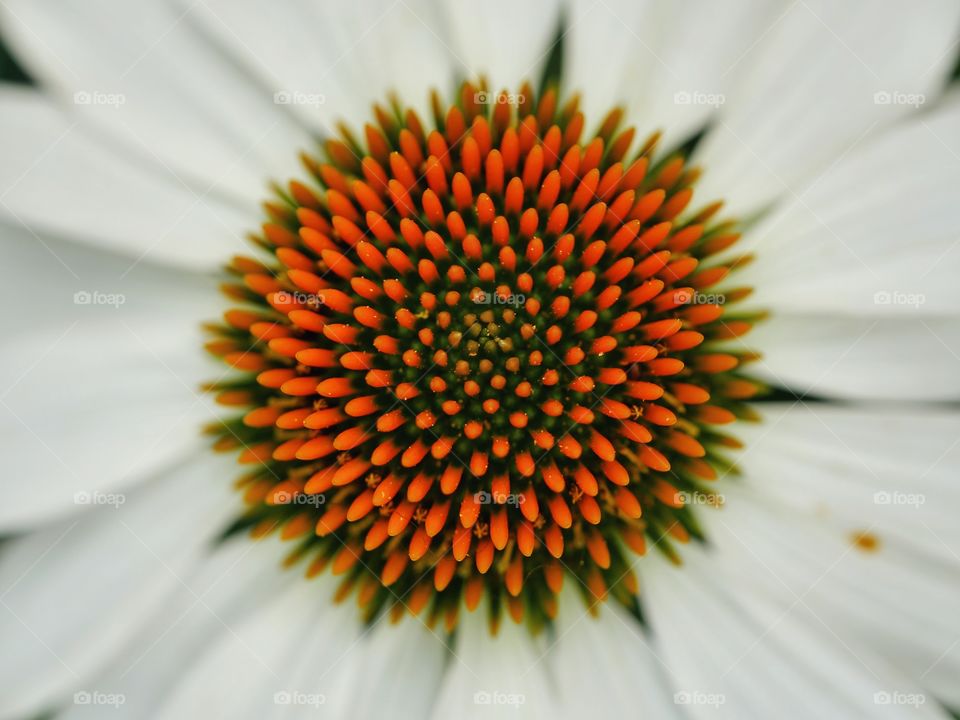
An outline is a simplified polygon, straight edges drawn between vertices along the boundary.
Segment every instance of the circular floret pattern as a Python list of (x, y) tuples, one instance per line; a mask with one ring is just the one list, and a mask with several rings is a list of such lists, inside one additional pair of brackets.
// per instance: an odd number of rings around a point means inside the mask
[(225, 284), (226, 295), (245, 306), (228, 311), (208, 347), (237, 371), (210, 386), (221, 404), (248, 408), (242, 417), (213, 426), (219, 449), (237, 448), (251, 470), (239, 480), (249, 508), (236, 525), (262, 537), (274, 531), (296, 544), (288, 562), (304, 561), (311, 576), (328, 567), (343, 577), (339, 598), (355, 591), (367, 617), (409, 610), (453, 627), (462, 606), (473, 609), (486, 593), (494, 624), (504, 611), (536, 628), (550, 620), (564, 579), (581, 588), (588, 603), (610, 596), (635, 610), (637, 584), (630, 565), (650, 545), (676, 558), (673, 542), (700, 536), (692, 505), (720, 500), (708, 485), (732, 468), (722, 449), (738, 445), (720, 426), (752, 415), (744, 401), (762, 388), (738, 372), (751, 355), (727, 350), (723, 342), (744, 334), (757, 317), (731, 315), (729, 307), (749, 289), (715, 290), (747, 258), (711, 259), (738, 239), (733, 222), (714, 221), (721, 203), (689, 210), (697, 170), (686, 167), (682, 153), (658, 155), (656, 134), (631, 153), (635, 130), (621, 129), (622, 111), (610, 112), (594, 136), (581, 141), (585, 120), (575, 97), (561, 106), (556, 90), (495, 95), (465, 83), (458, 102), (446, 107), (434, 93), (430, 126), (396, 101), (376, 108), (362, 142), (347, 128), (323, 146), (322, 159), (302, 156), (311, 180), (277, 188), (260, 235), (252, 238), (263, 254), (233, 259), (228, 269), (242, 281)]

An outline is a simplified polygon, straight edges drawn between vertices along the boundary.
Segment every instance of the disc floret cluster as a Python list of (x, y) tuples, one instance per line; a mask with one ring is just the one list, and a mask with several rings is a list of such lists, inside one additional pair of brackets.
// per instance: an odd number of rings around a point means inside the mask
[(355, 592), (366, 616), (410, 611), (453, 626), (462, 607), (473, 609), (486, 594), (494, 623), (504, 611), (536, 628), (550, 620), (563, 582), (572, 582), (590, 603), (609, 596), (633, 609), (638, 588), (630, 566), (651, 546), (677, 558), (674, 544), (700, 535), (691, 498), (716, 498), (710, 483), (730, 469), (722, 450), (738, 445), (723, 426), (751, 414), (744, 402), (761, 388), (739, 372), (750, 356), (724, 349), (757, 318), (732, 314), (731, 306), (750, 290), (728, 287), (730, 273), (747, 260), (725, 252), (738, 238), (733, 223), (714, 220), (721, 204), (690, 209), (697, 172), (678, 154), (658, 154), (656, 134), (635, 148), (634, 129), (621, 127), (622, 111), (613, 110), (590, 137), (575, 97), (561, 104), (556, 90), (493, 94), (464, 83), (458, 101), (446, 106), (435, 93), (429, 123), (396, 101), (377, 108), (361, 139), (346, 127), (315, 156), (302, 156), (309, 178), (278, 189), (256, 243), (259, 256), (234, 258), (225, 292), (236, 303), (207, 346), (236, 370), (211, 387), (221, 404), (244, 408), (243, 415), (215, 427), (218, 449), (236, 449), (249, 470), (239, 481), (249, 509), (238, 523), (260, 537), (275, 532), (295, 545), (287, 562), (304, 562), (309, 576), (328, 568), (341, 577), (340, 598)]

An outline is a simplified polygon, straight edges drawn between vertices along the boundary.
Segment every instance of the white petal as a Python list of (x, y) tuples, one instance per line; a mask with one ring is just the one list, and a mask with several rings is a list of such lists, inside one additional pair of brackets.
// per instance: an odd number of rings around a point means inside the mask
[(0, 397), (0, 444), (6, 465), (2, 480), (4, 502), (0, 504), (0, 526), (8, 531), (82, 508), (74, 495), (81, 493), (81, 502), (92, 493), (118, 490), (133, 484), (207, 444), (200, 434), (201, 425), (214, 419), (210, 398), (200, 391), (200, 382), (221, 377), (225, 368), (205, 356), (199, 324), (205, 319), (214, 319), (221, 306), (213, 283), (204, 278), (157, 268), (145, 262), (132, 267), (129, 259), (7, 229), (3, 231), (0, 279), (11, 294), (4, 306), (5, 339), (0, 354), (5, 386)]
[(35, 91), (6, 85), (0, 88), (0, 137), (4, 160), (0, 167), (0, 215), (8, 223), (28, 227), (40, 234), (52, 233), (129, 254), (131, 263), (144, 259), (157, 260), (189, 268), (214, 268), (235, 252), (246, 250), (243, 233), (256, 228), (260, 221), (257, 206), (252, 203), (247, 214), (216, 197), (185, 186), (173, 174), (155, 175), (96, 143), (73, 119)]
[(673, 703), (673, 694), (661, 660), (656, 655), (651, 638), (635, 618), (629, 615), (612, 601), (599, 606), (599, 618), (590, 616), (577, 589), (562, 593), (555, 629), (556, 638), (551, 644), (549, 656), (565, 717), (630, 717), (663, 720), (682, 715)]
[(745, 268), (739, 279), (756, 287), (752, 301), (780, 313), (826, 313), (861, 316), (960, 316), (960, 286), (954, 281), (960, 269), (960, 210), (953, 191), (960, 183), (960, 98), (955, 96), (931, 112), (919, 114), (849, 151), (798, 196), (786, 198), (780, 207), (747, 235), (742, 249), (756, 250), (756, 260)]
[(266, 87), (271, 88), (302, 121), (326, 134), (332, 134), (334, 121), (345, 118), (353, 124), (369, 122), (371, 103), (385, 103), (388, 91), (396, 91), (401, 99), (424, 113), (428, 107), (429, 90), (434, 87), (446, 91), (452, 86), (454, 61), (436, 5), (424, 0), (397, 2), (381, 0), (359, 4), (325, 4), (300, 1), (285, 3), (264, 14), (262, 6), (251, 0), (240, 2), (216, 1), (197, 5), (189, 0), (179, 0), (179, 5), (197, 19), (209, 35), (225, 46)]
[(569, 10), (565, 75), (568, 90), (581, 92), (588, 122), (597, 123), (614, 105), (626, 105), (631, 121), (642, 135), (660, 129), (663, 133), (665, 146), (670, 146), (699, 130), (725, 101), (727, 91), (745, 69), (741, 61), (774, 19), (786, 9), (786, 3), (763, 0), (739, 0), (720, 4), (704, 0), (659, 1), (613, 0), (598, 2), (575, 0)]
[(352, 683), (353, 696), (349, 703), (346, 717), (362, 720), (380, 720), (385, 717), (427, 718), (434, 704), (446, 668), (449, 640), (443, 631), (430, 629), (418, 619), (406, 618), (397, 626), (383, 619), (365, 636), (361, 647), (351, 651)]
[[(805, 497), (811, 501), (808, 511), (815, 512), (823, 502), (837, 505), (836, 512), (843, 512), (846, 501), (872, 501), (872, 492), (925, 493), (932, 500), (923, 517), (928, 520), (943, 513), (943, 521), (937, 527), (947, 528), (946, 517), (952, 514), (951, 506), (960, 502), (960, 488), (955, 480), (955, 471), (960, 458), (960, 415), (946, 407), (900, 406), (896, 405), (844, 407), (819, 403), (776, 403), (762, 405), (763, 422), (737, 426), (736, 435), (744, 441), (746, 448), (738, 462), (750, 473), (771, 478), (756, 481), (771, 492), (787, 492), (783, 499), (794, 503)], [(812, 504), (811, 487), (827, 496), (828, 487), (837, 492), (856, 491), (856, 495), (821, 498)], [(885, 510), (903, 512), (916, 519), (912, 506), (892, 507)], [(773, 469), (778, 463), (785, 466), (774, 474)]]
[(555, 0), (531, 0), (522, 4), (508, 0), (495, 0), (479, 3), (468, 0), (454, 0), (443, 5), (449, 16), (450, 50), (456, 60), (459, 73), (468, 77), (484, 74), (492, 90), (497, 91), (505, 88), (510, 92), (516, 92), (521, 82), (528, 80), (536, 86), (559, 28), (560, 3)]
[(274, 174), (283, 180), (297, 164), (295, 150), (309, 142), (309, 137), (273, 99), (272, 92), (246, 76), (196, 29), (193, 15), (156, 0), (135, 5), (118, 0), (78, 0), (71, 2), (12, 2), (3, 4), (4, 35), (29, 72), (96, 127), (106, 141), (119, 143), (142, 161), (159, 166), (172, 182), (180, 174), (199, 191), (221, 194), (256, 203), (267, 190), (267, 179)]
[(956, 371), (960, 358), (960, 289), (955, 280), (960, 267), (960, 211), (951, 190), (960, 182), (960, 102), (954, 96), (934, 111), (918, 115), (851, 150), (800, 195), (789, 199), (746, 237), (740, 251), (754, 251), (756, 258), (737, 279), (757, 290), (750, 303), (773, 311), (771, 319), (759, 325), (745, 341), (765, 353), (756, 371), (766, 379), (800, 392), (858, 398), (946, 399), (960, 397), (960, 380)]
[[(657, 57), (640, 49), (640, 53), (655, 63), (648, 85), (637, 96), (635, 106), (640, 130), (656, 127), (663, 130), (665, 147), (704, 127), (726, 101), (726, 97), (738, 78), (747, 68), (742, 61), (770, 26), (787, 8), (789, 3), (783, 0), (739, 0), (717, 3), (705, 0), (662, 1), (664, 21), (653, 23)], [(632, 78), (634, 74), (631, 63), (627, 74)]]
[(927, 3), (921, 13), (911, 0), (894, 0), (878, 6), (867, 2), (837, 3), (824, 0), (797, 2), (773, 21), (759, 43), (739, 63), (750, 69), (729, 93), (714, 126), (696, 155), (706, 170), (700, 191), (705, 198), (724, 197), (735, 212), (749, 214), (779, 197), (799, 192), (803, 182), (825, 168), (850, 145), (856, 145), (872, 130), (911, 111), (922, 101), (935, 99), (953, 64), (955, 29), (960, 19), (960, 6), (950, 0)]
[[(769, 408), (764, 423), (743, 434), (748, 446), (740, 461), (746, 488), (730, 489), (723, 512), (703, 515), (709, 539), (741, 565), (752, 565), (755, 577), (772, 579), (771, 591), (803, 595), (807, 608), (849, 645), (880, 654), (886, 661), (951, 704), (960, 704), (955, 678), (960, 672), (960, 622), (954, 609), (960, 602), (960, 535), (955, 518), (960, 499), (955, 473), (960, 461), (960, 419), (955, 412), (896, 409), (835, 408), (816, 405)], [(867, 533), (879, 543), (875, 553), (855, 549), (851, 541), (857, 533)]]
[(502, 623), (497, 636), (490, 636), (485, 603), (481, 603), (480, 609), (472, 613), (462, 613), (453, 650), (453, 657), (437, 699), (431, 718), (437, 720), (448, 718), (515, 718), (519, 715), (525, 718), (543, 719), (563, 717), (562, 710), (547, 677), (546, 652), (534, 643), (527, 628), (508, 621)]
[(732, 718), (741, 719), (835, 717), (903, 718), (904, 705), (883, 702), (886, 696), (921, 698), (916, 707), (908, 707), (912, 717), (947, 718), (917, 684), (865, 652), (853, 652), (833, 633), (803, 610), (803, 604), (770, 597), (765, 591), (765, 579), (748, 572), (731, 572), (723, 562), (723, 550), (712, 552), (694, 546), (683, 548), (684, 566), (676, 569), (658, 556), (648, 558), (644, 565), (644, 604), (659, 648), (678, 689), (674, 699), (694, 718)]
[[(658, 33), (665, 10), (648, 0), (632, 2), (623, 1), (599, 2), (577, 0), (571, 3), (568, 11), (565, 59), (564, 80), (567, 91), (580, 93), (588, 130), (596, 127), (612, 108), (629, 100), (634, 101), (633, 110), (640, 106), (651, 77), (663, 69), (659, 54), (662, 50), (658, 41)], [(639, 133), (654, 131), (654, 127), (638, 127)]]
[(0, 663), (0, 683), (5, 689), (0, 706), (0, 717), (16, 717), (34, 713), (58, 696), (83, 687), (92, 675), (98, 672), (161, 605), (213, 536), (222, 531), (227, 520), (239, 510), (229, 483), (230, 461), (213, 456), (198, 458), (157, 477), (153, 483), (127, 495), (103, 497), (104, 502), (83, 515), (7, 543), (0, 558), (0, 630), (4, 640)]
[[(223, 629), (185, 671), (181, 680), (155, 713), (160, 718), (204, 717), (217, 718), (261, 718), (281, 714), (315, 713), (319, 709), (335, 718), (340, 716), (339, 708), (348, 706), (350, 698), (345, 691), (346, 669), (360, 671), (349, 660), (351, 651), (362, 638), (362, 629), (355, 606), (331, 603), (331, 584), (325, 580), (320, 582), (296, 582), (268, 605), (236, 625)], [(309, 663), (309, 678), (300, 674)]]
[(789, 388), (797, 394), (858, 399), (899, 399), (941, 401), (960, 397), (960, 375), (956, 372), (960, 361), (960, 324), (953, 319), (853, 318), (773, 314), (743, 339), (743, 344), (762, 350), (763, 358), (749, 366), (750, 372), (773, 384)]
[[(180, 678), (183, 669), (227, 628), (235, 627), (257, 612), (294, 582), (304, 582), (299, 573), (283, 569), (280, 564), (284, 550), (275, 542), (265, 541), (257, 542), (244, 535), (226, 542), (201, 563), (184, 581), (155, 617), (144, 619), (145, 625), (116, 658), (108, 671), (85, 684), (83, 692), (105, 699), (110, 696), (122, 698), (123, 717), (147, 718), (159, 706)], [(104, 706), (92, 703), (82, 704), (83, 695), (65, 708), (64, 717), (73, 720), (102, 717)]]

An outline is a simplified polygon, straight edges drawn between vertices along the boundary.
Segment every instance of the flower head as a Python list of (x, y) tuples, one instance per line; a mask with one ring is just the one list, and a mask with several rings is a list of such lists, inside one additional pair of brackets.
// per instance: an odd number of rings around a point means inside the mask
[(243, 1), (2, 0), (0, 36), (26, 70), (20, 86), (0, 85), (0, 273), (3, 277), (0, 550), (0, 717), (184, 717), (477, 718), (504, 714), (526, 718), (944, 718), (959, 709), (960, 637), (956, 471), (960, 466), (959, 267), (960, 105), (953, 96), (960, 6), (955, 1), (613, 0), (278, 2), (265, 11)]
[(356, 588), (368, 619), (384, 609), (423, 611), (453, 627), (462, 603), (471, 611), (488, 592), (496, 621), (501, 608), (537, 627), (556, 614), (556, 598), (568, 573), (596, 600), (609, 593), (632, 609), (637, 586), (628, 553), (645, 553), (647, 537), (672, 556), (669, 540), (702, 535), (685, 498), (708, 497), (724, 448), (737, 445), (720, 427), (750, 413), (740, 401), (760, 388), (735, 372), (747, 357), (718, 349), (717, 343), (746, 333), (752, 318), (726, 309), (749, 290), (707, 294), (743, 260), (719, 262), (712, 258), (739, 238), (731, 222), (715, 221), (720, 202), (685, 216), (698, 174), (678, 154), (659, 156), (655, 134), (634, 148), (635, 133), (613, 109), (590, 137), (576, 97), (564, 103), (553, 88), (536, 97), (528, 84), (513, 96), (466, 83), (452, 106), (433, 95), (434, 116), (428, 124), (400, 104), (378, 108), (361, 144), (349, 132), (327, 143), (324, 159), (302, 156), (314, 186), (295, 180), (279, 192), (258, 240), (263, 258), (236, 257), (229, 268), (243, 283), (226, 285), (227, 295), (247, 306), (229, 311), (209, 348), (243, 373), (216, 384), (222, 404), (253, 406), (238, 423), (215, 426), (221, 448), (242, 445), (241, 461), (255, 466), (242, 480), (252, 532), (298, 539), (294, 559), (306, 558), (310, 575), (330, 565), (343, 578), (341, 594)]

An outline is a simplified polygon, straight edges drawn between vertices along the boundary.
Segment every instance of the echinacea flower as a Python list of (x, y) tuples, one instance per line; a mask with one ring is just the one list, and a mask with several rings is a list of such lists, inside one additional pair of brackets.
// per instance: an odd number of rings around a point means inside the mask
[(2, 34), (37, 85), (3, 87), (1, 193), (5, 287), (3, 545), (0, 549), (0, 717), (733, 717), (948, 717), (960, 707), (960, 539), (956, 525), (960, 379), (959, 254), (960, 106), (948, 90), (960, 13), (953, 3), (620, 2), (279, 4), (160, 2), (44, 3), (4, 1)]

